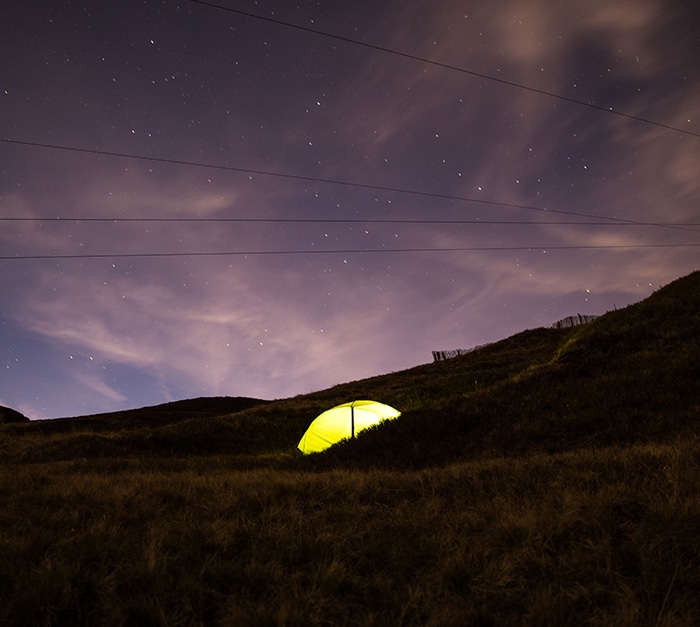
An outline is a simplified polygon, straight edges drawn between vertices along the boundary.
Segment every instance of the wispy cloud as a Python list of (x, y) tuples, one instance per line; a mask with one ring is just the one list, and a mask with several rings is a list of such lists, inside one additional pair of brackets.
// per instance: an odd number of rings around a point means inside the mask
[[(583, 249), (574, 247), (697, 242), (697, 232), (653, 227), (558, 225), (486, 225), (484, 221), (583, 221), (595, 216), (646, 222), (698, 222), (697, 138), (466, 73), (278, 27), (260, 31), (252, 20), (232, 48), (230, 27), (218, 12), (198, 11), (190, 24), (160, 24), (172, 43), (166, 59), (143, 34), (139, 10), (127, 2), (124, 33), (114, 31), (110, 11), (98, 17), (122, 57), (94, 51), (90, 42), (69, 38), (84, 61), (67, 49), (57, 23), (46, 40), (34, 35), (35, 20), (22, 27), (34, 38), (12, 36), (20, 61), (0, 93), (0, 112), (25, 139), (303, 176), (299, 179), (6, 145), (0, 200), (3, 217), (46, 217), (46, 222), (0, 222), (0, 246), (5, 254), (41, 255), (277, 252), (272, 255), (85, 259), (8, 262), (0, 268), (0, 314), (51, 356), (40, 379), (18, 368), (4, 397), (39, 416), (107, 409), (153, 403), (189, 395), (287, 396), (429, 361), (431, 349), (469, 347), (576, 313), (598, 313), (642, 298), (659, 285), (696, 268), (697, 248)], [(354, 6), (338, 14), (326, 7), (299, 9), (305, 17), (355, 38), (489, 76), (683, 128), (698, 129), (700, 82), (695, 80), (697, 41), (673, 34), (683, 19), (653, 0), (586, 3), (517, 0), (466, 7), (447, 2)], [(55, 218), (241, 218), (482, 220), (471, 225), (299, 223), (174, 223), (57, 221)], [(451, 249), (489, 247), (503, 250), (406, 253), (362, 253), (398, 248)], [(510, 208), (413, 193), (409, 190), (522, 205)], [(391, 191), (324, 183), (314, 177), (395, 188)], [(348, 250), (346, 254), (292, 254), (301, 250)], [(65, 389), (62, 405), (53, 411), (49, 398)], [(45, 46), (62, 52), (45, 67)], [(36, 359), (34, 349), (23, 354), (25, 363)]]

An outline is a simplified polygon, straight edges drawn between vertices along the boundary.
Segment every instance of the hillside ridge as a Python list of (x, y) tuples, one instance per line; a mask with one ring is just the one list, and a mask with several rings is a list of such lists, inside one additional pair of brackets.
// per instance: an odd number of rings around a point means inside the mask
[[(660, 289), (642, 301), (602, 315), (586, 325), (566, 328), (539, 328), (527, 330), (452, 359), (419, 365), (405, 370), (341, 384), (320, 391), (275, 401), (241, 398), (189, 399), (143, 409), (81, 417), (1, 425), (0, 434), (41, 436), (25, 439), (27, 448), (15, 447), (15, 456), (33, 460), (71, 459), (72, 454), (111, 457), (225, 455), (236, 461), (274, 455), (278, 462), (309, 468), (375, 465), (402, 468), (449, 464), (452, 460), (522, 455), (534, 452), (558, 453), (579, 448), (658, 441), (695, 433), (698, 421), (700, 390), (697, 374), (700, 370), (700, 272), (695, 272)], [(340, 443), (323, 453), (300, 460), (296, 446), (311, 421), (326, 408), (358, 398), (378, 400), (401, 410), (401, 418), (362, 433), (356, 440)]]
[(29, 419), (20, 412), (16, 410), (6, 406), (0, 405), (0, 424), (13, 423), (20, 423), (29, 421)]
[[(530, 329), (465, 355), (278, 401), (192, 399), (108, 416), (0, 425), (0, 625), (321, 625), (533, 625), (700, 625), (700, 496), (700, 376), (700, 273), (692, 273), (633, 306), (607, 313), (584, 327)], [(374, 398), (402, 410), (402, 415), (317, 454), (303, 456), (295, 447), (313, 418), (328, 407), (357, 398)]]

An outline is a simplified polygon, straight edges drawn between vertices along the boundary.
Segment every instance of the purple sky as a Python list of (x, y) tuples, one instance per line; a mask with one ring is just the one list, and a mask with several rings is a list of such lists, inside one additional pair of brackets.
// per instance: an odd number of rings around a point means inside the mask
[[(700, 13), (695, 3), (636, 0), (465, 2), (442, 0), (323, 1), (219, 0), (223, 6), (334, 35), (327, 36), (185, 0), (107, 0), (93, 3), (25, 0), (1, 4), (0, 19), (0, 402), (35, 418), (71, 416), (152, 405), (176, 399), (219, 395), (282, 398), (430, 362), (432, 350), (473, 347), (578, 313), (595, 314), (641, 300), (663, 285), (698, 268), (700, 241)], [(535, 89), (627, 114), (623, 116), (539, 93)]]

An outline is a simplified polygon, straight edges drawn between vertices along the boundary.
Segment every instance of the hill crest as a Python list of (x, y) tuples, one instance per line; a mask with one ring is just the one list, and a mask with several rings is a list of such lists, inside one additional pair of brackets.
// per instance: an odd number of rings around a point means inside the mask
[[(272, 401), (245, 398), (193, 399), (110, 414), (2, 425), (0, 435), (40, 435), (26, 440), (26, 449), (16, 447), (15, 456), (33, 461), (89, 455), (93, 457), (172, 457), (196, 455), (225, 455), (235, 464), (265, 463), (300, 464), (306, 468), (349, 466), (427, 467), (462, 459), (563, 452), (580, 448), (665, 440), (696, 433), (700, 410), (700, 316), (700, 271), (668, 284), (641, 302), (607, 313), (584, 326), (527, 330), (452, 359), (425, 364), (397, 372), (340, 384), (328, 389), (291, 398)], [(398, 408), (403, 416), (319, 454), (300, 459), (296, 446), (311, 421), (324, 410), (347, 401), (361, 398), (377, 400)]]
[(18, 411), (8, 407), (0, 405), (0, 424), (29, 422), (29, 419)]

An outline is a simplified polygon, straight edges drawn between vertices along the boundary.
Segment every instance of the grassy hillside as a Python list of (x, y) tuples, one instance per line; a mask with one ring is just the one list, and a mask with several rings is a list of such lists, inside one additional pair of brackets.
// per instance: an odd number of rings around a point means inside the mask
[(19, 412), (13, 409), (0, 405), (0, 424), (6, 423), (27, 422), (29, 419), (25, 416)]
[[(413, 467), (441, 464), (455, 460), (559, 452), (601, 446), (668, 441), (697, 434), (700, 411), (700, 273), (695, 273), (662, 289), (643, 302), (606, 314), (588, 325), (561, 330), (541, 329), (525, 332), (471, 354), (399, 374), (390, 379), (400, 409), (403, 402), (412, 407), (400, 422), (389, 423), (357, 446), (352, 443), (333, 450), (326, 457), (346, 463), (363, 464), (367, 461), (401, 467)], [(405, 400), (399, 391), (415, 390), (415, 398)]]
[(563, 451), (594, 446), (664, 441), (695, 432), (700, 404), (700, 271), (667, 286), (644, 301), (618, 311), (609, 312), (588, 325), (565, 329), (538, 329), (526, 331), (463, 356), (365, 380), (343, 384), (317, 393), (270, 402), (247, 399), (198, 399), (112, 414), (7, 425), (2, 428), (7, 436), (32, 435), (14, 441), (15, 456), (35, 461), (72, 458), (75, 445), (89, 446), (91, 457), (138, 456), (145, 452), (171, 456), (216, 454), (258, 456), (296, 457), (296, 445), (313, 418), (324, 409), (359, 397), (379, 400), (401, 409), (403, 416), (307, 462), (300, 466), (345, 464), (412, 468), (440, 465), (459, 459)]
[[(454, 359), (342, 385), (313, 394), (269, 402), (246, 399), (200, 399), (110, 415), (0, 425), (0, 624), (5, 625), (687, 625), (700, 624), (700, 402), (700, 271), (664, 287), (641, 303), (607, 314), (583, 327), (531, 330)], [(301, 456), (295, 446), (311, 420), (325, 408), (356, 398), (373, 398), (400, 408), (404, 415), (317, 455)]]

